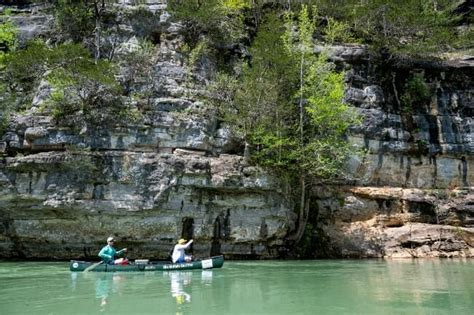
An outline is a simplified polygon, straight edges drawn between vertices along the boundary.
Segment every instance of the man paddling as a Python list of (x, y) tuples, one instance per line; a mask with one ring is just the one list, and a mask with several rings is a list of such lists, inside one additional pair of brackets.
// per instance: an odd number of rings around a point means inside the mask
[(108, 237), (107, 241), (107, 245), (102, 248), (98, 255), (101, 258), (104, 263), (109, 264), (128, 264), (128, 260), (126, 258), (122, 258), (116, 259), (114, 258), (121, 256), (125, 253), (127, 252), (127, 248), (125, 248), (119, 251), (116, 251), (114, 247), (114, 238), (112, 237)]
[(172, 255), (172, 262), (174, 263), (178, 263), (191, 262), (192, 260), (192, 256), (190, 255), (185, 255), (185, 249), (186, 249), (192, 244), (193, 240), (188, 241), (187, 243), (185, 239), (180, 239), (176, 245), (175, 244), (174, 249)]

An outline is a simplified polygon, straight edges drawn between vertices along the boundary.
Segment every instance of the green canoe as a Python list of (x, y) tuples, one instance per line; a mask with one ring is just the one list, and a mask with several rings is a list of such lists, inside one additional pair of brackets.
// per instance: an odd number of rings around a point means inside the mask
[(157, 262), (149, 262), (146, 260), (138, 260), (127, 265), (117, 265), (99, 264), (92, 262), (78, 261), (74, 260), (70, 261), (70, 271), (81, 272), (93, 265), (96, 264), (96, 266), (87, 271), (102, 272), (113, 272), (118, 271), (123, 272), (146, 271), (175, 270), (203, 269), (218, 268), (223, 267), (224, 257), (222, 255), (185, 263)]

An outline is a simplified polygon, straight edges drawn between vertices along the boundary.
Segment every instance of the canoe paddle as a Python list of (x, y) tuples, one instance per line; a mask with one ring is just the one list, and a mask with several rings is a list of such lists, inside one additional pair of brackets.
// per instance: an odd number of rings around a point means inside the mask
[(99, 262), (94, 264), (86, 268), (83, 272), (89, 272), (93, 270), (99, 265), (103, 263), (103, 261), (101, 261)]

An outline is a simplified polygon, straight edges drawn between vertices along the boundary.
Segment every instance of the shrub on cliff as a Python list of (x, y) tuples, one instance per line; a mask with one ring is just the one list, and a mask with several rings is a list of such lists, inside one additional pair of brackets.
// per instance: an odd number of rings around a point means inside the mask
[(14, 96), (8, 92), (8, 85), (5, 79), (5, 71), (7, 56), (15, 51), (17, 44), (17, 40), (18, 30), (9, 17), (10, 11), (6, 10), (0, 17), (1, 24), (0, 25), (0, 91), (0, 134), (6, 126), (9, 117), (9, 113), (12, 109), (12, 104), (14, 101)]
[(468, 48), (472, 46), (473, 28), (462, 30), (458, 27), (458, 22), (462, 17), (456, 13), (456, 7), (461, 1), (443, 0), (410, 0), (396, 1), (374, 0), (369, 1), (351, 0), (338, 1), (330, 0), (313, 0), (307, 1), (317, 5), (325, 19), (329, 22), (333, 19), (348, 26), (347, 31), (375, 49), (383, 48), (395, 54), (406, 54), (420, 57), (458, 49)]
[(383, 49), (395, 54), (405, 54), (422, 57), (452, 51), (456, 49), (472, 48), (472, 41), (474, 33), (472, 26), (458, 27), (461, 20), (472, 20), (472, 14), (457, 14), (457, 7), (461, 1), (443, 0), (410, 0), (396, 1), (374, 0), (369, 1), (351, 0), (338, 1), (326, 0), (275, 1), (269, 0), (227, 0), (193, 1), (169, 0), (169, 6), (174, 16), (187, 22), (191, 30), (189, 38), (196, 41), (202, 36), (209, 36), (219, 45), (230, 43), (252, 36), (252, 31), (259, 26), (261, 17), (270, 12), (281, 14), (285, 11), (296, 13), (305, 5), (316, 5), (320, 13), (317, 21), (319, 29), (315, 35), (329, 43), (351, 43), (358, 42), (366, 44), (376, 50)]
[(11, 94), (21, 93), (23, 98), (17, 109), (28, 109), (31, 105), (33, 95), (40, 84), (45, 84), (50, 86), (51, 91), (41, 104), (41, 110), (52, 114), (59, 125), (79, 127), (90, 125), (114, 124), (124, 119), (128, 109), (121, 99), (122, 90), (115, 78), (116, 69), (112, 63), (106, 60), (94, 60), (87, 49), (78, 44), (61, 44), (53, 46), (49, 46), (40, 41), (33, 41), (28, 44), (25, 49), (19, 50), (5, 57), (5, 65), (2, 76)]
[(424, 77), (423, 73), (413, 73), (407, 80), (403, 88), (403, 91), (400, 97), (401, 104), (402, 106), (402, 110), (408, 113), (412, 113), (415, 106), (420, 105), (425, 105), (429, 102), (432, 93), (429, 88)]
[(110, 58), (114, 55), (115, 43), (110, 43), (110, 34), (118, 31), (118, 26), (116, 22), (116, 12), (113, 5), (117, 1), (111, 0), (84, 0), (80, 1), (68, 0), (49, 0), (53, 5), (56, 24), (56, 29), (59, 41), (66, 41), (71, 40), (75, 43), (80, 43), (92, 51), (96, 60), (102, 58)]

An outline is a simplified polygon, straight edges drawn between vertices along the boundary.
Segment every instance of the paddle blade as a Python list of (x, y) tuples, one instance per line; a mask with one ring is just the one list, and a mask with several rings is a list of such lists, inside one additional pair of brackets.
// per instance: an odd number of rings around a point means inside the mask
[(95, 269), (98, 265), (102, 264), (102, 260), (101, 262), (96, 263), (86, 268), (83, 272), (89, 272)]

